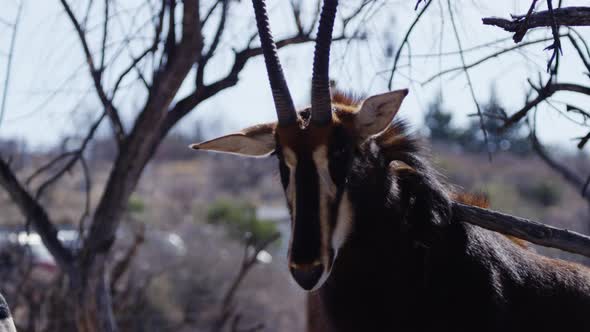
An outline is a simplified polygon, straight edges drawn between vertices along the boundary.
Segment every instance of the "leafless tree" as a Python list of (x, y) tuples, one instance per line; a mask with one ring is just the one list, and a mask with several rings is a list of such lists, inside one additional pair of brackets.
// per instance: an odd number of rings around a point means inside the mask
[[(112, 51), (111, 39), (114, 25), (121, 14), (117, 10), (118, 3), (112, 0), (76, 2), (60, 0), (60, 4), (76, 35), (86, 62), (87, 73), (93, 84), (93, 92), (100, 102), (100, 110), (76, 148), (65, 151), (22, 180), (13, 170), (5, 155), (0, 158), (0, 184), (8, 193), (27, 221), (41, 236), (44, 243), (56, 260), (67, 279), (67, 291), (75, 309), (75, 322), (79, 331), (117, 331), (112, 308), (109, 255), (128, 200), (135, 189), (144, 169), (165, 137), (178, 122), (204, 102), (238, 83), (240, 73), (250, 59), (261, 54), (261, 48), (255, 44), (257, 34), (252, 24), (252, 31), (240, 35), (247, 45), (233, 51), (232, 62), (225, 70), (226, 74), (215, 80), (207, 79), (214, 59), (218, 56), (223, 39), (232, 23), (234, 9), (244, 7), (239, 2), (230, 0), (205, 1), (149, 0), (144, 5), (149, 7), (152, 16), (138, 30), (150, 39), (142, 50), (129, 46), (138, 33), (128, 32), (117, 51)], [(547, 26), (553, 30), (553, 56), (549, 64), (551, 78), (539, 87), (530, 85), (537, 97), (527, 101), (524, 107), (505, 118), (507, 126), (522, 120), (538, 105), (560, 91), (571, 91), (590, 96), (589, 86), (557, 81), (561, 41), (566, 40), (572, 44), (590, 73), (590, 50), (570, 21), (559, 18), (566, 8), (551, 8), (552, 0), (548, 0), (548, 14), (534, 11), (535, 0), (528, 14), (516, 18), (516, 33), (524, 34), (532, 27)], [(50, 213), (40, 200), (48, 189), (58, 184), (61, 178), (75, 167), (79, 167), (86, 178), (86, 203), (81, 209), (80, 225), (82, 240), (80, 251), (69, 248), (58, 239), (56, 227)], [(90, 180), (85, 153), (103, 122), (107, 122), (117, 149), (106, 185), (94, 210), (90, 205)], [(319, 11), (311, 22), (302, 16), (302, 1), (292, 0), (291, 5), (294, 28), (292, 34), (277, 41), (278, 48), (313, 41)], [(145, 95), (140, 107), (124, 114), (120, 94), (132, 83), (144, 89)], [(416, 3), (419, 14), (407, 33), (396, 54), (390, 82), (402, 57), (402, 51), (411, 41), (413, 29), (435, 0), (421, 0)], [(471, 87), (469, 69), (503, 53), (488, 56), (475, 63), (467, 63), (463, 55), (466, 50), (459, 49), (462, 66), (442, 72), (439, 77), (458, 71), (464, 73)], [(341, 16), (343, 28), (356, 17), (373, 1), (362, 1), (350, 16)], [(128, 54), (125, 67), (115, 66), (109, 57), (123, 57)], [(99, 26), (89, 26), (89, 17), (101, 17)], [(334, 40), (350, 39), (361, 34), (346, 35), (343, 31)], [(569, 110), (581, 115), (588, 114), (583, 108), (573, 106)], [(189, 85), (189, 93), (179, 95), (180, 87)], [(99, 37), (90, 37), (92, 29), (100, 29)], [(458, 213), (480, 212), (459, 208)], [(455, 36), (460, 49), (461, 41), (455, 27)], [(441, 2), (453, 12), (450, 1)], [(589, 138), (579, 138), (581, 148)], [(575, 251), (576, 243), (564, 245)], [(517, 46), (522, 47), (534, 41), (526, 41)], [(564, 34), (557, 28), (566, 25)], [(116, 79), (107, 81), (107, 73)], [(538, 234), (533, 227), (531, 238)], [(478, 108), (478, 116), (485, 116)], [(477, 106), (477, 101), (471, 88), (471, 92)], [(451, 16), (454, 27), (455, 17)]]
[[(113, 56), (111, 41), (113, 26), (121, 13), (117, 12), (118, 3), (112, 0), (76, 2), (60, 0), (60, 4), (72, 26), (86, 61), (87, 73), (92, 80), (94, 92), (102, 106), (77, 148), (67, 150), (23, 180), (18, 177), (5, 159), (0, 159), (0, 184), (8, 193), (34, 230), (40, 234), (45, 245), (54, 257), (67, 278), (69, 299), (74, 303), (76, 324), (79, 331), (117, 331), (113, 315), (108, 261), (109, 251), (112, 246), (128, 200), (135, 189), (145, 167), (152, 158), (161, 142), (175, 125), (204, 101), (237, 84), (240, 73), (250, 59), (261, 54), (261, 49), (256, 44), (256, 30), (242, 33), (240, 37), (247, 45), (233, 51), (233, 62), (225, 69), (226, 75), (212, 81), (207, 78), (226, 32), (231, 25), (235, 7), (245, 7), (237, 1), (228, 0), (208, 1), (189, 0), (181, 1), (174, 0), (148, 1), (142, 5), (149, 7), (153, 16), (139, 29), (143, 35), (151, 36), (144, 49), (138, 51), (130, 45), (135, 35), (127, 34), (114, 56), (119, 58), (128, 52), (127, 64), (123, 69), (113, 65), (108, 56)], [(58, 184), (61, 178), (75, 167), (80, 167), (86, 178), (87, 202), (90, 198), (90, 181), (85, 152), (94, 138), (99, 127), (107, 120), (118, 151), (111, 164), (110, 174), (96, 208), (91, 210), (89, 202), (84, 205), (80, 223), (82, 248), (75, 251), (65, 246), (57, 237), (57, 229), (49, 211), (41, 203), (40, 199), (49, 188)], [(301, 16), (301, 1), (292, 1), (292, 18), (295, 23), (294, 32), (276, 43), (278, 48), (313, 41), (315, 33), (315, 20), (306, 26)], [(146, 91), (141, 107), (123, 115), (118, 96), (125, 86), (136, 82)], [(99, 27), (90, 27), (89, 17), (101, 17)], [(191, 88), (188, 94), (178, 95), (182, 84)], [(100, 38), (90, 38), (91, 29), (100, 29)], [(105, 78), (107, 73), (118, 77), (113, 82)], [(32, 183), (41, 178), (41, 183), (34, 188)], [(348, 39), (344, 33), (334, 39)]]
[[(522, 98), (526, 100), (521, 108), (504, 114), (502, 131), (526, 121), (530, 127), (532, 149), (547, 165), (564, 179), (566, 183), (574, 187), (586, 201), (590, 202), (588, 190), (590, 175), (585, 178), (559, 159), (551, 155), (550, 151), (537, 138), (537, 123), (534, 119), (539, 106), (545, 104), (588, 132), (585, 136), (575, 138), (578, 148), (582, 151), (590, 138), (590, 114), (584, 105), (577, 105), (573, 102), (560, 102), (556, 97), (564, 96), (564, 91), (570, 95), (590, 96), (590, 85), (587, 80), (571, 82), (560, 78), (560, 62), (577, 60), (581, 63), (580, 72), (590, 79), (590, 42), (579, 29), (587, 29), (590, 24), (590, 7), (584, 6), (563, 7), (563, 1), (545, 0), (530, 0), (527, 13), (512, 14), (510, 19), (494, 17), (483, 17), (481, 23), (494, 27), (498, 27), (510, 33), (512, 38), (496, 40), (467, 48), (463, 47), (461, 38), (456, 25), (457, 13), (466, 7), (449, 1), (435, 0), (425, 0), (416, 2), (416, 16), (398, 47), (389, 75), (389, 86), (393, 82), (395, 75), (399, 75), (400, 62), (406, 59), (411, 67), (411, 57), (426, 57), (432, 59), (457, 56), (460, 60), (460, 65), (443, 69), (418, 83), (425, 85), (455, 75), (464, 74), (473, 101), (477, 111), (474, 115), (480, 118), (481, 129), (486, 136), (483, 119), (489, 115), (481, 112), (474, 90), (470, 71), (475, 68), (489, 61), (522, 51), (532, 45), (547, 44), (546, 50), (552, 53), (545, 69), (547, 73), (539, 69), (538, 78), (527, 77), (530, 88), (528, 93)], [(437, 3), (441, 13), (445, 12), (452, 25), (457, 46), (457, 51), (417, 55), (405, 51), (409, 48), (416, 26), (425, 20), (425, 12), (433, 10)], [(533, 30), (550, 31), (552, 37), (532, 38)], [(476, 52), (484, 55), (474, 61), (469, 62), (465, 59)], [(570, 52), (564, 55), (562, 49), (567, 43)], [(507, 44), (511, 40), (515, 43)]]
[[(552, 32), (553, 43), (546, 48), (553, 51), (547, 67), (550, 76), (544, 82), (540, 80), (536, 85), (529, 79), (531, 90), (529, 95), (537, 95), (533, 98), (526, 97), (525, 105), (519, 110), (505, 118), (504, 128), (507, 128), (526, 118), (530, 129), (531, 144), (535, 153), (554, 171), (562, 177), (565, 182), (581, 193), (582, 197), (590, 204), (590, 195), (587, 191), (590, 175), (584, 179), (566, 164), (555, 158), (539, 140), (536, 134), (536, 124), (535, 117), (527, 119), (528, 114), (536, 114), (537, 106), (542, 103), (547, 103), (559, 111), (581, 117), (580, 125), (589, 129), (585, 136), (577, 138), (577, 149), (583, 149), (590, 137), (590, 128), (587, 123), (589, 115), (585, 109), (568, 103), (563, 110), (552, 104), (551, 98), (556, 94), (563, 91), (582, 95), (590, 96), (590, 85), (585, 83), (561, 82), (558, 77), (559, 73), (559, 58), (561, 54), (562, 39), (570, 43), (577, 53), (572, 56), (577, 56), (583, 65), (582, 71), (586, 70), (585, 74), (590, 78), (590, 49), (587, 41), (573, 27), (590, 26), (590, 7), (561, 7), (561, 0), (559, 7), (554, 9), (551, 0), (547, 1), (548, 10), (542, 11), (534, 11), (538, 0), (532, 0), (529, 11), (524, 15), (513, 15), (511, 20), (492, 17), (482, 19), (484, 24), (496, 26), (514, 34), (513, 39), (516, 44), (521, 43), (528, 31), (535, 28), (550, 28)], [(563, 26), (568, 30), (565, 35), (561, 34), (558, 29)]]
[(6, 103), (9, 89), (10, 85), (10, 81), (12, 66), (12, 62), (14, 55), (17, 36), (23, 10), (24, 0), (20, 0), (17, 5), (17, 11), (16, 16), (13, 22), (6, 21), (2, 20), (0, 22), (0, 26), (4, 25), (11, 30), (11, 36), (9, 50), (7, 54), (6, 53), (7, 58), (5, 71), (3, 85), (2, 97), (0, 105), (0, 126), (3, 120), (6, 108)]

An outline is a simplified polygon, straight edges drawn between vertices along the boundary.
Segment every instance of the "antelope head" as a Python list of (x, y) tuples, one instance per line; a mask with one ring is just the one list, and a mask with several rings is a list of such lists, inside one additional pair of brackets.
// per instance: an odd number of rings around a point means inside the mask
[(370, 97), (355, 105), (332, 103), (329, 80), (329, 57), (333, 26), (336, 12), (337, 0), (326, 0), (323, 5), (315, 48), (312, 83), (312, 105), (298, 113), (295, 109), (279, 60), (269, 26), (264, 0), (253, 0), (258, 30), (278, 119), (277, 123), (269, 123), (253, 126), (236, 133), (191, 145), (193, 149), (235, 154), (254, 157), (276, 156), (288, 207), (290, 211), (292, 232), (289, 245), (289, 269), (296, 282), (305, 290), (318, 289), (328, 277), (339, 250), (343, 246), (352, 230), (352, 208), (346, 193), (347, 179), (351, 171), (356, 149), (370, 137), (383, 131), (390, 125), (408, 90), (399, 90)]

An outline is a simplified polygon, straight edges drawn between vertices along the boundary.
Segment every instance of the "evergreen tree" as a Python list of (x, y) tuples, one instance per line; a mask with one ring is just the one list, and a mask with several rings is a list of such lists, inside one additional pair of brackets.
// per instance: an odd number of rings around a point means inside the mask
[(429, 105), (428, 110), (423, 121), (429, 130), (429, 136), (431, 140), (436, 141), (449, 143), (456, 142), (459, 135), (458, 130), (452, 126), (452, 113), (444, 110), (442, 106), (442, 97), (440, 91), (435, 100)]

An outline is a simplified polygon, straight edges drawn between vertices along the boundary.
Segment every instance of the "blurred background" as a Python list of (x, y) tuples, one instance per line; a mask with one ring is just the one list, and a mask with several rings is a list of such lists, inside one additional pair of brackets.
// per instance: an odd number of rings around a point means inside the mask
[[(290, 228), (275, 158), (249, 159), (191, 151), (186, 146), (260, 122), (275, 121), (275, 113), (257, 35), (252, 7), (249, 0), (54, 0), (50, 1), (0, 0), (0, 290), (9, 302), (19, 331), (155, 331), (303, 331), (305, 326), (305, 295), (290, 278), (285, 260)], [(482, 23), (482, 18), (526, 15), (534, 2), (536, 12), (588, 4), (583, 0), (558, 1), (340, 0), (329, 71), (335, 88), (363, 96), (406, 87), (411, 90), (398, 116), (408, 120), (414, 132), (423, 138), (426, 151), (447, 181), (468, 192), (486, 193), (495, 209), (590, 235), (590, 167), (586, 143), (590, 137), (590, 27), (578, 26), (531, 28), (517, 44), (513, 33)], [(303, 107), (309, 104), (312, 57), (320, 2), (313, 0), (267, 0), (274, 35), (296, 105)], [(534, 248), (544, 254), (589, 264), (584, 258), (545, 248)]]

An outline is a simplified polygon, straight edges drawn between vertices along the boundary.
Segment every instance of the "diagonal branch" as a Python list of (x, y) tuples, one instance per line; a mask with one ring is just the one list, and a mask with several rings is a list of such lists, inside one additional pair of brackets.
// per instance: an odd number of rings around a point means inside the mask
[[(425, 5), (418, 14), (410, 26), (405, 35), (397, 51), (394, 61), (393, 66), (391, 70), (388, 82), (388, 89), (391, 91), (395, 73), (396, 72), (401, 54), (404, 47), (409, 41), (409, 37), (419, 21), (430, 5), (434, 0), (429, 0)], [(417, 9), (420, 2), (416, 3), (416, 9)]]
[(104, 19), (102, 39), (101, 53), (100, 64), (100, 68), (98, 69), (101, 73), (104, 72), (105, 66), (105, 60), (107, 49), (106, 45), (108, 36), (109, 17), (110, 7), (110, 0), (105, 0), (104, 7)]
[(590, 26), (590, 7), (565, 7), (561, 8), (553, 9), (553, 17), (549, 11), (544, 11), (533, 13), (530, 15), (522, 15), (518, 16), (514, 15), (512, 20), (495, 17), (482, 18), (483, 25), (490, 25), (499, 27), (509, 32), (517, 32), (523, 29), (527, 30), (530, 29), (542, 27), (550, 27), (554, 24), (553, 19), (554, 16), (555, 26)]
[(488, 134), (484, 124), (484, 121), (482, 111), (478, 101), (477, 100), (473, 86), (472, 80), (468, 70), (467, 65), (464, 54), (463, 55), (461, 41), (454, 17), (453, 12), (451, 5), (451, 0), (447, 0), (447, 4), (449, 11), (451, 21), (457, 44), (459, 49), (459, 53), (462, 65), (466, 78), (470, 92), (471, 96), (476, 107), (477, 113), (479, 120), (480, 128), (483, 134), (484, 138), (484, 142), (486, 147), (488, 151), (488, 155), (490, 162), (492, 158), (492, 153), (489, 147), (488, 140)]
[(522, 109), (515, 113), (507, 119), (501, 130), (504, 130), (510, 126), (518, 122), (524, 118), (528, 113), (532, 109), (550, 97), (554, 94), (560, 91), (567, 91), (579, 93), (584, 94), (590, 96), (590, 87), (576, 84), (572, 83), (552, 83), (550, 82), (542, 88), (537, 90), (538, 96), (534, 99), (527, 103)]
[[(165, 122), (165, 128), (169, 129), (178, 121), (192, 110), (202, 101), (213, 96), (221, 91), (237, 84), (238, 80), (238, 76), (250, 58), (263, 54), (261, 47), (254, 47), (245, 49), (235, 53), (234, 62), (228, 74), (220, 79), (212, 83), (194, 91), (190, 94), (176, 103), (168, 113)], [(277, 41), (276, 44), (277, 49), (292, 45), (315, 41), (316, 40), (308, 35), (300, 35), (299, 34)], [(333, 41), (340, 41), (350, 38), (344, 35), (333, 38)]]
[(58, 160), (62, 157), (67, 155), (71, 155), (71, 157), (63, 167), (52, 176), (40, 185), (35, 195), (35, 199), (40, 199), (44, 192), (53, 184), (57, 181), (77, 163), (82, 158), (86, 148), (93, 137), (105, 116), (104, 112), (92, 126), (78, 149), (73, 151), (64, 153), (53, 160), (46, 165), (42, 167), (36, 172), (28, 178), (27, 183), (29, 183), (33, 178), (51, 167)]
[(590, 193), (583, 189), (586, 185), (586, 180), (581, 177), (573, 171), (553, 158), (547, 151), (544, 146), (540, 143), (533, 130), (531, 133), (531, 139), (532, 147), (535, 152), (548, 166), (563, 177), (565, 181), (578, 190), (576, 191), (581, 191), (583, 196), (586, 201), (590, 203)]
[(113, 98), (116, 92), (117, 92), (120, 85), (124, 79), (132, 70), (137, 68), (137, 66), (145, 57), (151, 53), (155, 52), (157, 45), (152, 45), (151, 47), (147, 49), (143, 52), (137, 57), (133, 59), (129, 66), (120, 74), (113, 88), (112, 93)]
[[(508, 48), (499, 50), (471, 63), (460, 66), (450, 68), (439, 72), (430, 77), (421, 83), (423, 85), (429, 84), (437, 78), (454, 72), (459, 71), (466, 69), (470, 69), (475, 67), (494, 58), (497, 58), (506, 53), (528, 46), (549, 41), (553, 40), (553, 37), (538, 39), (512, 46)], [(569, 36), (569, 34), (563, 34), (559, 36)], [(462, 52), (458, 51), (452, 54), (459, 54)]]
[(531, 220), (506, 214), (500, 212), (454, 202), (452, 207), (453, 211), (453, 216), (455, 220), (465, 222), (507, 235), (511, 235), (542, 246), (560, 249), (565, 251), (590, 257), (590, 237), (570, 230), (557, 228)]
[(196, 85), (198, 89), (203, 87), (204, 75), (205, 68), (208, 62), (213, 56), (218, 46), (224, 31), (226, 23), (229, 10), (229, 1), (226, 0), (222, 1), (222, 5), (220, 21), (217, 28), (210, 46), (207, 52), (199, 59), (196, 77)]
[(524, 18), (523, 22), (515, 33), (513, 37), (513, 39), (515, 43), (519, 43), (523, 39), (526, 34), (529, 24), (531, 15), (532, 15), (538, 0), (533, 0), (530, 7), (528, 12)]
[(12, 62), (15, 50), (16, 39), (18, 31), (19, 24), (21, 19), (22, 10), (24, 1), (20, 1), (17, 11), (16, 18), (14, 24), (11, 24), (12, 29), (12, 33), (8, 55), (5, 77), (1, 103), (0, 104), (0, 125), (2, 124), (3, 118), (5, 113), (6, 105), (10, 83), (10, 76), (12, 69)]
[(0, 157), (0, 185), (6, 190), (20, 210), (23, 215), (30, 221), (34, 228), (39, 234), (44, 244), (48, 249), (56, 260), (60, 267), (65, 271), (69, 270), (74, 258), (72, 252), (63, 246), (57, 235), (58, 231), (50, 220), (48, 215), (44, 208), (26, 191), (8, 165)]

